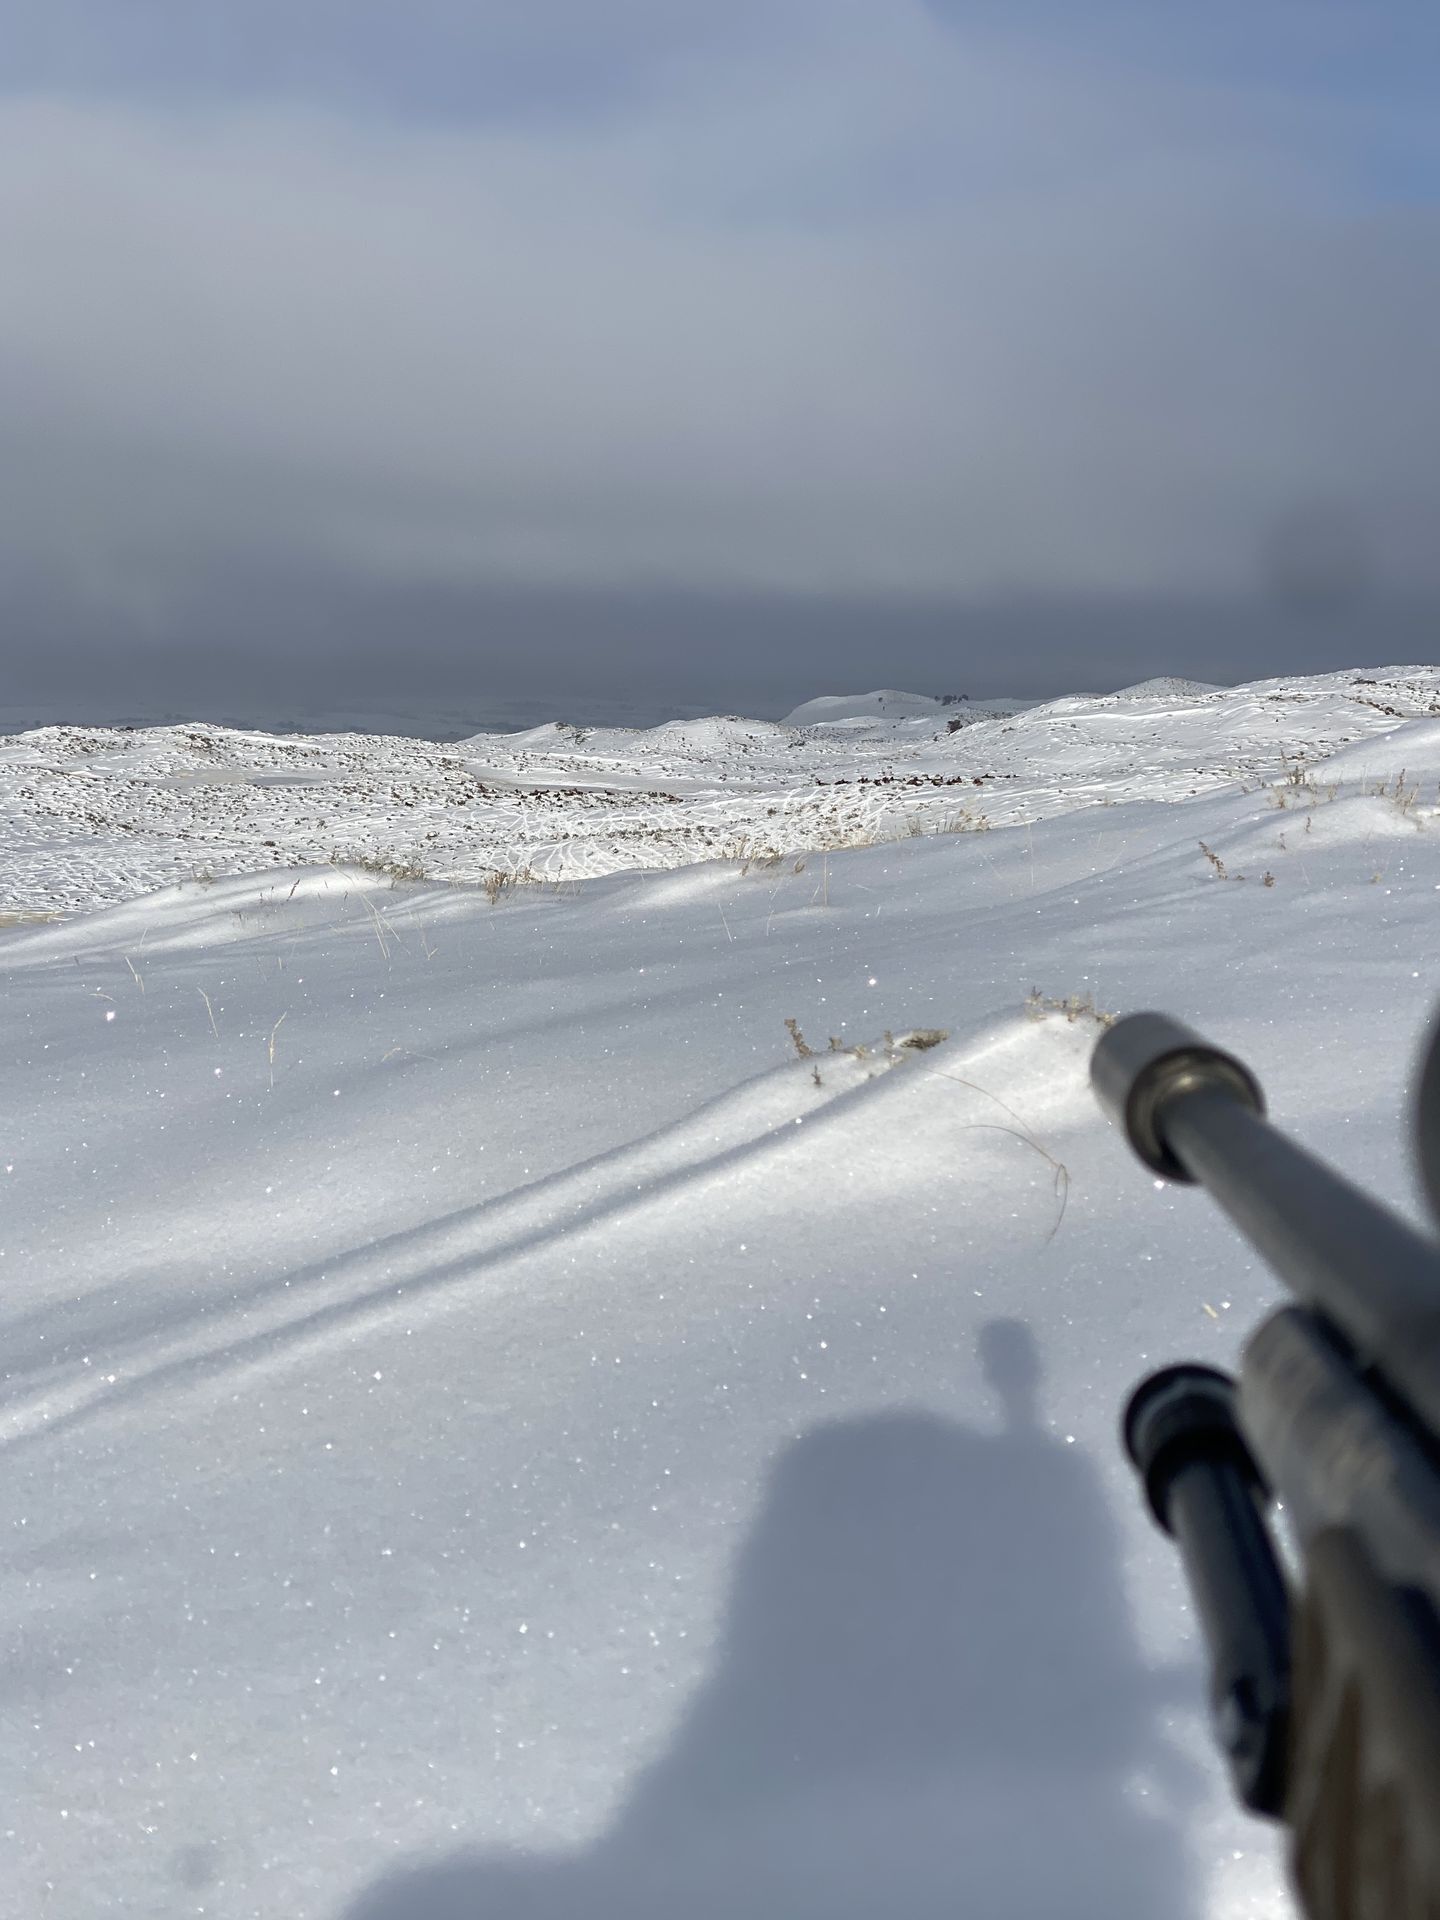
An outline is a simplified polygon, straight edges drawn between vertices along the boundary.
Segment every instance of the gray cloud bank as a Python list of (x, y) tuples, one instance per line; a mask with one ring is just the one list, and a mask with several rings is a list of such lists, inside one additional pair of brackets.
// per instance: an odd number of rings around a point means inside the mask
[(657, 674), (678, 698), (803, 693), (842, 677), (956, 680), (1023, 691), (1142, 670), (1203, 670), (1196, 647), (1260, 672), (1392, 655), (1440, 599), (1440, 386), (1433, 374), (1440, 250), (1433, 208), (1367, 205), (1350, 185), (1344, 111), (1080, 71), (952, 34), (919, 8), (837, 0), (771, 62), (726, 60), (620, 115), (435, 129), (255, 103), (192, 110), (35, 95), (0, 100), (0, 647), (11, 682), (187, 672), (209, 685), (283, 662), (296, 677), (423, 672), (545, 689), (557, 675)]

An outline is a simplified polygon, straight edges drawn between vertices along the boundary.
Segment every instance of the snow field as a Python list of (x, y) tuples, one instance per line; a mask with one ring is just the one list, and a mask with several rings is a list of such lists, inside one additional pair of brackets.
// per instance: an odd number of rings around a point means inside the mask
[[(1203, 1664), (1174, 1558), (1145, 1521), (1114, 1436), (1120, 1403), (1145, 1367), (1188, 1355), (1228, 1364), (1276, 1289), (1203, 1196), (1154, 1184), (1099, 1118), (1085, 1076), (1100, 1014), (1159, 1004), (1240, 1052), (1259, 1073), (1277, 1122), (1414, 1216), (1405, 1093), (1437, 992), (1440, 723), (1424, 714), (1440, 675), (1387, 676), (1383, 715), (1341, 677), (1196, 697), (1017, 714), (1035, 814), (1011, 826), (501, 893), (326, 866), (216, 877), (0, 936), (1, 1144), (0, 1626), (8, 1653), (2, 1866), (16, 1912), (457, 1920), (459, 1915), (868, 1915), (1276, 1920), (1288, 1911), (1269, 1835), (1233, 1811), (1203, 1723)], [(134, 836), (94, 829), (92, 872), (119, 873)], [(973, 745), (981, 727), (927, 743), (928, 766)]]

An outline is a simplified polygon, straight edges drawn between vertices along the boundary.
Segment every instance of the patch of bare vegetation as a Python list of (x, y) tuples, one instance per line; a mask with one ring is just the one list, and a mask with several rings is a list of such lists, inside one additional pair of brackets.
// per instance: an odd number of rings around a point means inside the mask
[(329, 858), (332, 865), (352, 867), (373, 875), (390, 879), (392, 885), (422, 882), (432, 877), (417, 855), (401, 856), (378, 853), (349, 853), (334, 851)]
[(1053, 1014), (1061, 1015), (1071, 1024), (1084, 1020), (1093, 1021), (1106, 1029), (1113, 1025), (1119, 1016), (1115, 1013), (1098, 1008), (1091, 993), (1069, 995), (1061, 997), (1048, 996), (1033, 987), (1025, 1002), (1026, 1015), (1033, 1020), (1042, 1021)]
[(1333, 802), (1340, 792), (1340, 782), (1320, 784), (1315, 781), (1307, 764), (1301, 755), (1294, 758), (1285, 757), (1286, 774), (1283, 780), (1270, 788), (1272, 804), (1281, 809), (1301, 807), (1313, 807), (1319, 804)]
[(1414, 816), (1420, 793), (1419, 785), (1408, 782), (1406, 772), (1403, 768), (1391, 781), (1383, 781), (1370, 790), (1371, 796), (1386, 800), (1405, 818), (1418, 828), (1422, 826), (1422, 821)]

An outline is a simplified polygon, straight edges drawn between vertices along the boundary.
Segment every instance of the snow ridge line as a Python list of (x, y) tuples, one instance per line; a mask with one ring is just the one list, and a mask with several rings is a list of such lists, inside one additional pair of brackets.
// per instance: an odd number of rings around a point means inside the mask
[(496, 1200), (338, 1256), (299, 1276), (268, 1282), (243, 1304), (160, 1346), (151, 1344), (133, 1373), (125, 1374), (123, 1359), (99, 1359), (65, 1385), (34, 1389), (0, 1405), (0, 1450), (10, 1449), (151, 1393), (200, 1384), (220, 1373), (270, 1364), (343, 1331), (361, 1332), (413, 1314), (416, 1302), (447, 1295), (544, 1247), (674, 1202), (680, 1194), (780, 1151), (802, 1120), (811, 1129), (840, 1121), (854, 1098), (908, 1056), (879, 1048), (864, 1055), (826, 1054), (826, 1083), (819, 1088), (799, 1062), (771, 1069), (649, 1135)]

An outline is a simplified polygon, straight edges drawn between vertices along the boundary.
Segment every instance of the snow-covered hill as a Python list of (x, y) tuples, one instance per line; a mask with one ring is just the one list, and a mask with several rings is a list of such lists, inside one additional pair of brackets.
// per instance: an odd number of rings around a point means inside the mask
[[(1234, 1812), (1204, 1724), (1202, 1660), (1174, 1557), (1143, 1518), (1114, 1431), (1130, 1383), (1168, 1356), (1231, 1361), (1275, 1287), (1202, 1195), (1155, 1185), (1098, 1116), (1085, 1069), (1103, 1015), (1157, 1003), (1215, 1034), (1255, 1066), (1279, 1123), (1413, 1214), (1402, 1091), (1440, 986), (1440, 671), (1416, 669), (1067, 702), (890, 747), (754, 722), (435, 749), (397, 741), (49, 732), (7, 744), (3, 906), (103, 908), (0, 935), (0, 1494), (6, 1903), (17, 1914), (386, 1920), (658, 1918), (1276, 1920), (1288, 1912), (1270, 1834)], [(428, 844), (466, 885), (298, 861), (332, 843), (399, 855)], [(564, 885), (484, 889), (469, 880), (551, 849)], [(958, 815), (964, 781), (989, 830), (907, 833)], [(707, 831), (750, 836), (724, 858), (687, 866)], [(628, 818), (662, 833), (651, 872), (621, 832)], [(899, 837), (823, 852), (850, 820)], [(188, 861), (217, 871), (131, 898)]]
[(807, 701), (786, 715), (783, 724), (793, 727), (851, 727), (908, 722), (934, 723), (1008, 716), (1041, 703), (1034, 701), (995, 699), (973, 701), (961, 696), (939, 697), (886, 689), (859, 695), (823, 696)]
[(1171, 696), (1187, 699), (1198, 699), (1209, 695), (1225, 693), (1228, 689), (1217, 684), (1169, 676), (1157, 676), (1119, 690), (1117, 697), (1126, 699), (1166, 697)]
[(1440, 679), (1429, 669), (1394, 669), (1372, 675), (1336, 674), (1208, 691), (1180, 681), (993, 712), (978, 703), (941, 704), (921, 696), (883, 694), (796, 710), (844, 708), (841, 717), (802, 725), (730, 718), (675, 721), (647, 730), (554, 726), (445, 743), (363, 734), (272, 735), (201, 724), (145, 729), (50, 727), (0, 741), (0, 913), (78, 911), (188, 879), (339, 861), (479, 887), (505, 876), (570, 882), (621, 870), (684, 866), (710, 858), (770, 859), (920, 833), (1024, 824), (1090, 805), (1141, 799), (1175, 800), (1263, 781), (1440, 705)]

